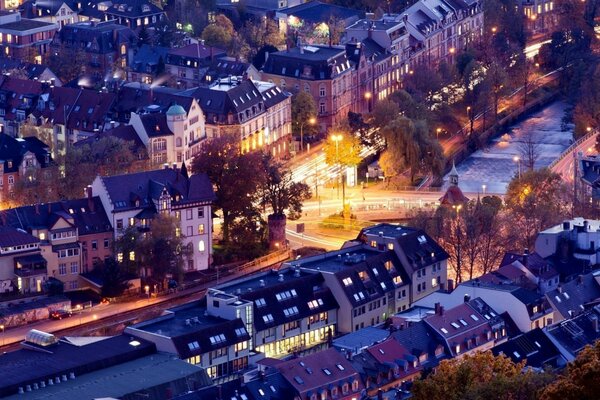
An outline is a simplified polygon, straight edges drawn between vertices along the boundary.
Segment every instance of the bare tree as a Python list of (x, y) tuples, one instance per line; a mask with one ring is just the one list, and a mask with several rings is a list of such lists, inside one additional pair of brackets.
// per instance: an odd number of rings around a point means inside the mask
[(538, 140), (536, 132), (532, 130), (527, 130), (529, 131), (524, 132), (518, 145), (518, 148), (520, 155), (525, 167), (526, 167), (530, 170), (534, 170), (535, 163), (540, 156), (541, 150)]

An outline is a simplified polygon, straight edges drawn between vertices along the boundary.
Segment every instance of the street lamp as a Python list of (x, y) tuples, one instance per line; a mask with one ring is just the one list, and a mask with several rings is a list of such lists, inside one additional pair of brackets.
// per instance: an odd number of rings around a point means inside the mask
[(519, 157), (520, 156), (514, 156), (512, 160), (518, 164), (518, 174), (519, 180), (521, 177), (521, 161)]
[(440, 134), (442, 129), (438, 127), (436, 130), (436, 137), (439, 142), (439, 134)]
[(491, 28), (492, 34), (495, 34), (497, 31), (497, 26), (496, 28), (495, 26)]
[(483, 195), (485, 196), (485, 192), (487, 187), (484, 183), (482, 186)]
[(146, 285), (144, 289), (145, 289), (145, 292), (148, 298), (148, 303), (150, 300), (150, 289), (149, 285)]
[[(339, 142), (343, 140), (343, 135), (341, 134), (331, 134), (330, 139), (335, 143), (336, 149), (336, 162), (338, 165), (338, 183), (341, 177), (342, 181), (343, 201), (343, 206), (342, 210), (344, 210), (345, 202), (345, 190), (343, 182), (343, 177), (341, 173), (341, 169), (339, 157)], [(339, 183), (338, 185), (338, 199), (339, 197)]]
[(587, 132), (591, 132), (592, 129), (589, 125), (586, 129)]
[(303, 121), (300, 125), (301, 147), (301, 151), (303, 151), (303, 129), (305, 124), (308, 123), (309, 125), (313, 125), (316, 123), (316, 119), (314, 117), (310, 117), (307, 121)]
[(367, 102), (368, 110), (368, 112), (371, 112), (371, 103), (372, 93), (367, 91), (368, 92), (365, 92), (364, 96)]

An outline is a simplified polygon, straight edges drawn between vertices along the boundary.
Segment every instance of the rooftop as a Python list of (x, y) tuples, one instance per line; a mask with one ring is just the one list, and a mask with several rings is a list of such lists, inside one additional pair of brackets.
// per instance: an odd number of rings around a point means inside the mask
[(359, 262), (363, 262), (371, 257), (380, 255), (382, 252), (365, 245), (355, 245), (357, 246), (350, 247), (335, 251), (328, 252), (323, 254), (300, 259), (289, 262), (293, 265), (296, 265), (302, 268), (318, 270), (320, 271), (334, 273), (342, 271)]
[(342, 336), (333, 340), (333, 347), (334, 347), (342, 351), (348, 351), (352, 353), (357, 353), (365, 349), (374, 344), (382, 341), (389, 337), (390, 333), (388, 330), (374, 327), (366, 327)]
[(0, 30), (3, 31), (8, 31), (8, 30), (24, 32), (31, 30), (43, 28), (52, 29), (57, 29), (56, 24), (35, 20), (25, 19), (21, 19), (18, 21), (12, 22), (0, 25)]

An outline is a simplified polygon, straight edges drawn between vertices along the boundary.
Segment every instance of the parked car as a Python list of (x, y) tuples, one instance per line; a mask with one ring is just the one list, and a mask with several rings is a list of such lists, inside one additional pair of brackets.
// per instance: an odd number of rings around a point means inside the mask
[(72, 316), (72, 312), (68, 310), (60, 309), (59, 310), (55, 310), (50, 313), (50, 319), (56, 320), (60, 320), (64, 318), (67, 318)]

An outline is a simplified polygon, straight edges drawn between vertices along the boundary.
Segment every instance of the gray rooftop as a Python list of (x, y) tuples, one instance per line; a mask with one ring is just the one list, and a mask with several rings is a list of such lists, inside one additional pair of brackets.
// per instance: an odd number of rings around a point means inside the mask
[(333, 347), (334, 347), (340, 350), (346, 350), (355, 353), (359, 352), (364, 349), (382, 341), (386, 339), (391, 334), (388, 330), (372, 327), (367, 327), (345, 335), (333, 341)]
[(269, 287), (275, 286), (286, 281), (288, 283), (292, 281), (301, 279), (312, 274), (302, 271), (299, 272), (299, 276), (294, 276), (295, 271), (291, 268), (286, 268), (275, 271), (270, 271), (263, 273), (252, 275), (250, 278), (246, 277), (233, 281), (218, 287), (217, 289), (230, 294), (243, 294), (249, 291), (255, 291)]
[(347, 268), (350, 264), (344, 262), (347, 255), (351, 255), (357, 260), (363, 261), (367, 258), (381, 254), (382, 252), (362, 244), (360, 245), (354, 246), (335, 251), (330, 252), (319, 255), (293, 261), (289, 264), (300, 266), (302, 268), (313, 269), (325, 272), (335, 273), (342, 271)]

